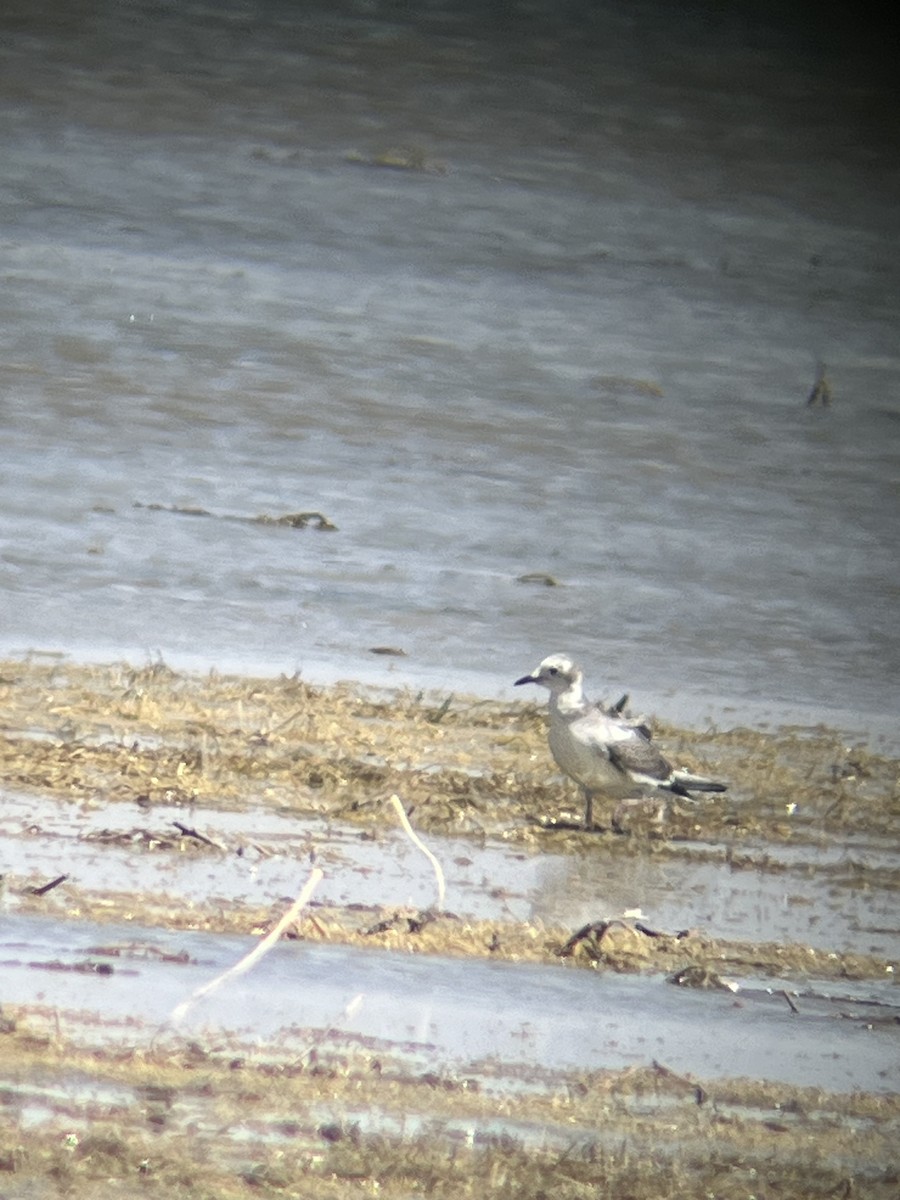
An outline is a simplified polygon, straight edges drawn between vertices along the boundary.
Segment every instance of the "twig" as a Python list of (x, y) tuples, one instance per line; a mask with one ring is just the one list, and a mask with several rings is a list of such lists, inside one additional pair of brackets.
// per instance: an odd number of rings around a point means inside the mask
[(276, 724), (260, 731), (260, 736), (267, 738), (284, 730), (298, 718), (308, 712), (308, 708), (301, 707)]
[(431, 862), (435, 874), (437, 885), (437, 911), (443, 910), (445, 899), (445, 879), (440, 863), (433, 853), (427, 848), (412, 828), (407, 815), (398, 796), (394, 793), (389, 799), (398, 816), (404, 831), (412, 842)]
[(787, 1003), (790, 1009), (793, 1014), (799, 1014), (800, 1010), (786, 990), (782, 988), (781, 995)]
[(37, 896), (43, 896), (67, 880), (68, 875), (63, 874), (44, 885), (39, 887), (35, 886), (28, 889), (31, 894)]
[(696, 1105), (702, 1106), (708, 1098), (708, 1093), (699, 1085), (694, 1083), (690, 1077), (679, 1074), (654, 1059), (651, 1064), (654, 1072), (657, 1076), (682, 1084), (693, 1096)]
[(186, 826), (178, 821), (171, 822), (180, 832), (183, 836), (193, 838), (214, 848), (221, 850), (223, 847), (214, 841), (192, 828)]
[(446, 698), (436, 712), (428, 715), (426, 719), (429, 723), (438, 724), (448, 712), (454, 698), (453, 692), (446, 697)]
[(323, 870), (314, 868), (303, 889), (272, 930), (246, 955), (234, 965), (195, 991), (188, 999), (173, 1010), (169, 1018), (168, 1024), (178, 1024), (190, 1009), (202, 998), (210, 994), (224, 983), (247, 972), (273, 947), (287, 927), (295, 921), (301, 909), (305, 906), (316, 887), (323, 877)]

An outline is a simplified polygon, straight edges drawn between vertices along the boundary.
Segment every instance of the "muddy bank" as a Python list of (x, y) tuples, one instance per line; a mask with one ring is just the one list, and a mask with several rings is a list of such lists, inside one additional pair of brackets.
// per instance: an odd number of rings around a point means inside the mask
[[(351, 683), (318, 689), (298, 678), (258, 679), (177, 675), (160, 662), (142, 668), (81, 666), (41, 656), (0, 664), (0, 699), (5, 713), (0, 764), (7, 787), (50, 792), (76, 802), (206, 805), (235, 810), (251, 801), (300, 816), (338, 816), (369, 826), (382, 822), (381, 801), (397, 791), (423, 830), (493, 836), (546, 848), (586, 847), (585, 837), (571, 826), (580, 802), (554, 774), (545, 745), (543, 708), (535, 704), (507, 704), (451, 695), (375, 690)], [(654, 804), (631, 814), (631, 830), (646, 842), (727, 841), (733, 855), (752, 842), (821, 846), (851, 838), (890, 839), (900, 821), (897, 762), (845, 741), (839, 731), (823, 727), (792, 727), (764, 732), (743, 728), (688, 731), (653, 720), (655, 739), (679, 765), (728, 777), (731, 790), (692, 806), (673, 803), (660, 821)], [(629, 838), (610, 835), (604, 843), (622, 853), (636, 852)]]
[[(445, 908), (465, 918), (470, 941), (451, 918), (416, 931), (422, 948), (538, 958), (554, 955), (579, 925), (640, 908), (668, 934), (680, 934), (679, 959), (699, 935), (728, 943), (717, 949), (727, 960), (782, 972), (814, 963), (816, 972), (881, 978), (897, 951), (893, 901), (900, 884), (898, 765), (821, 728), (686, 731), (656, 724), (655, 735), (667, 754), (687, 767), (728, 778), (730, 791), (690, 804), (674, 798), (661, 814), (656, 802), (628, 810), (626, 830), (579, 830), (580, 799), (556, 773), (546, 748), (543, 713), (538, 706), (399, 692), (380, 693), (352, 684), (319, 690), (293, 677), (270, 680), (176, 675), (163, 665), (90, 667), (38, 659), (0, 664), (0, 750), (10, 890), (27, 910), (74, 909), (86, 916), (135, 914), (171, 926), (248, 931), (263, 924), (278, 899), (295, 894), (297, 875), (276, 866), (319, 860), (333, 879), (354, 875), (352, 886), (328, 886), (317, 895), (319, 937), (345, 939), (362, 922), (344, 911), (436, 907), (433, 871), (406, 841), (388, 798), (396, 793), (419, 833), (434, 838), (451, 888)], [(665, 937), (649, 946), (661, 969), (668, 969)], [(249, 881), (269, 880), (255, 909)], [(58, 873), (68, 876), (58, 891), (39, 892)], [(574, 947), (576, 960), (589, 948), (587, 939)], [(401, 936), (403, 922), (383, 932)]]
[[(359, 1196), (459, 1195), (516, 1197), (613, 1195), (748, 1196), (773, 1189), (784, 1198), (849, 1195), (888, 1199), (895, 1193), (896, 1098), (856, 1095), (836, 1098), (820, 1091), (734, 1081), (710, 1091), (656, 1063), (622, 1072), (545, 1073), (523, 1081), (499, 1072), (485, 1081), (454, 1072), (413, 1071), (392, 1061), (386, 1046), (320, 1044), (316, 1052), (285, 1061), (246, 1047), (195, 1041), (138, 1052), (79, 1052), (51, 1031), (26, 1026), (0, 1035), (0, 1071), (4, 1079), (0, 1169), (21, 1195), (105, 1198), (124, 1193), (200, 1198), (275, 1195)], [(25, 1135), (10, 1136), (10, 1124), (17, 1118)]]
[[(4, 874), (1, 1166), (41, 1194), (112, 1195), (127, 1180), (185, 1195), (301, 1194), (299, 1181), (312, 1172), (319, 1195), (441, 1193), (513, 1195), (590, 1195), (598, 1186), (650, 1197), (677, 1179), (679, 1195), (747, 1195), (768, 1178), (783, 1195), (893, 1195), (890, 1145), (897, 1134), (897, 766), (825, 728), (691, 731), (653, 724), (664, 751), (686, 767), (730, 779), (726, 795), (631, 810), (627, 829), (578, 830), (580, 798), (552, 771), (540, 708), (452, 696), (307, 686), (302, 680), (178, 676), (163, 665), (89, 667), (39, 657), (0, 664), (0, 869)], [(270, 931), (314, 870), (323, 874), (311, 899), (261, 966), (174, 1028), (167, 1015)], [(399, 826), (394, 793), (437, 862), (430, 862)]]

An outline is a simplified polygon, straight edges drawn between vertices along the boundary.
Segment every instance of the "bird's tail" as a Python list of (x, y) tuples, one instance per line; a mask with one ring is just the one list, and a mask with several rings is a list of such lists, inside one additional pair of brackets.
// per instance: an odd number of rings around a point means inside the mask
[(685, 771), (677, 771), (672, 774), (668, 782), (668, 787), (678, 795), (688, 795), (692, 792), (715, 792), (720, 793), (727, 790), (726, 784), (700, 776), (693, 775)]

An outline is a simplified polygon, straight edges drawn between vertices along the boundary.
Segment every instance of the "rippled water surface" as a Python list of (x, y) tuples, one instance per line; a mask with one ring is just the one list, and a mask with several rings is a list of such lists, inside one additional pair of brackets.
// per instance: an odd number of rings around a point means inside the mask
[[(170, 662), (459, 684), (494, 693), (557, 648), (582, 656), (601, 694), (628, 686), (640, 704), (704, 716), (730, 702), (745, 710), (802, 711), (864, 727), (900, 703), (897, 639), (898, 261), (893, 149), (871, 114), (886, 109), (881, 80), (845, 53), (838, 76), (822, 39), (758, 11), (754, 22), (649, 4), (483, 11), (481, 6), (246, 5), (233, 3), (7, 6), (0, 55), (3, 472), (0, 482), (0, 643), (7, 652), (34, 646), (96, 657), (163, 655)], [(320, 510), (338, 527), (333, 533), (221, 519)], [(821, 359), (834, 393), (830, 408), (805, 405)], [(212, 517), (178, 515), (134, 504), (204, 508)], [(530, 571), (553, 575), (560, 587), (516, 582)], [(371, 657), (383, 645), (406, 651), (406, 659)]]
[[(574, 931), (591, 922), (640, 911), (647, 926), (668, 932), (698, 928), (713, 937), (865, 953), (896, 960), (900, 952), (892, 871), (899, 864), (897, 850), (852, 838), (838, 849), (760, 847), (758, 863), (732, 869), (711, 852), (705, 862), (654, 857), (590, 859), (553, 853), (527, 854), (515, 846), (431, 837), (431, 845), (447, 873), (447, 909), (464, 918), (526, 922)], [(150, 822), (136, 806), (100, 804), (91, 811), (0, 791), (0, 862), (4, 874), (46, 882), (61, 872), (101, 895), (172, 897), (184, 908), (200, 910), (206, 903), (278, 911), (297, 890), (298, 865), (313, 859), (326, 872), (315, 898), (323, 904), (355, 905), (363, 912), (394, 905), (424, 910), (435, 903), (433, 867), (401, 833), (367, 839), (355, 828), (331, 820), (301, 821), (292, 813), (275, 813), (261, 808), (248, 815), (155, 805)], [(214, 840), (238, 835), (248, 847), (245, 854), (222, 852), (200, 863), (192, 855), (141, 853), (146, 840), (171, 838), (185, 820)]]
[[(258, 1045), (262, 1041), (297, 1060), (322, 1039), (376, 1038), (414, 1063), (478, 1070), (476, 1062), (558, 1069), (623, 1068), (657, 1059), (705, 1078), (751, 1076), (847, 1091), (859, 1088), (881, 1091), (892, 1087), (895, 1066), (886, 1059), (885, 1036), (869, 1037), (849, 1020), (836, 1020), (826, 1001), (805, 1003), (807, 1019), (798, 1024), (779, 994), (739, 1003), (729, 994), (668, 989), (662, 980), (523, 965), (352, 950), (345, 947), (282, 943), (250, 974), (204, 996), (199, 991), (253, 947), (247, 938), (44, 921), (13, 916), (6, 919), (0, 945), (7, 1002), (61, 1006), (64, 1027), (106, 1045), (123, 1037), (129, 1045), (144, 1045), (155, 1038), (216, 1028)], [(107, 965), (108, 975), (76, 968), (84, 963)], [(180, 1006), (192, 1002), (182, 1019), (172, 1020)]]

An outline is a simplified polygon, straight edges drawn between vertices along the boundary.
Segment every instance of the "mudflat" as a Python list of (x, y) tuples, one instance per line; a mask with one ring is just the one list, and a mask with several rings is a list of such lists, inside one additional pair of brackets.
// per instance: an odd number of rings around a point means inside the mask
[[(729, 780), (727, 794), (596, 811), (597, 829), (579, 829), (580, 797), (553, 770), (540, 705), (279, 679), (176, 674), (164, 664), (88, 666), (37, 654), (0, 664), (3, 920), (0, 1044), (0, 1175), (18, 1196), (468, 1195), (893, 1196), (896, 1192), (898, 1039), (896, 894), (900, 885), (898, 763), (825, 727), (684, 730), (653, 721), (655, 739), (680, 766)], [(234, 964), (278, 929), (266, 966), (231, 977)], [(304, 888), (309, 896), (282, 930), (278, 925)], [(434, 1006), (430, 1024), (417, 1014), (421, 994)], [(217, 979), (216, 1009), (203, 993)]]

